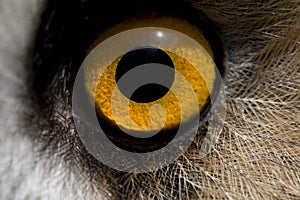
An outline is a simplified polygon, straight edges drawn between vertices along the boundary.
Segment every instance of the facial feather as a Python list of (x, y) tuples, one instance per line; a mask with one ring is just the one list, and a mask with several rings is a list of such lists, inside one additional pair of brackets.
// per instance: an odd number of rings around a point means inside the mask
[[(75, 142), (55, 146), (56, 151), (50, 148), (39, 151), (43, 145), (42, 137), (37, 139), (35, 135), (59, 134), (47, 126), (34, 105), (28, 90), (28, 66), (32, 61), (30, 54), (43, 5), (43, 1), (1, 0), (0, 5), (0, 92), (0, 149), (0, 199), (112, 199), (116, 198), (133, 199), (171, 199), (221, 198), (236, 199), (300, 199), (300, 137), (300, 91), (300, 35), (300, 8), (299, 1), (290, 0), (249, 3), (237, 1), (188, 1), (191, 5), (207, 14), (218, 26), (229, 54), (229, 70), (226, 81), (227, 110), (224, 129), (212, 153), (203, 159), (199, 157), (200, 138), (196, 138), (192, 147), (175, 163), (164, 169), (144, 174), (133, 174), (119, 173), (104, 167), (91, 167), (78, 164), (79, 156), (88, 156), (79, 150), (73, 150), (75, 156), (65, 156), (66, 149), (76, 149), (76, 138), (72, 138)], [(68, 121), (67, 115), (71, 112), (60, 94), (55, 94), (58, 98), (54, 101), (53, 120), (58, 130), (68, 131), (64, 126)]]

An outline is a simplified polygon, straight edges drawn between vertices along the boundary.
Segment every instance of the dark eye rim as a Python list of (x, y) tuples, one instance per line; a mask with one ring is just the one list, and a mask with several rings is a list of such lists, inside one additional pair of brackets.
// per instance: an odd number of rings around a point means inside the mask
[[(111, 26), (121, 21), (123, 17), (131, 16), (142, 11), (145, 12), (154, 12), (187, 20), (203, 31), (204, 35), (210, 43), (213, 51), (215, 55), (214, 60), (220, 73), (224, 78), (226, 70), (225, 64), (226, 55), (221, 38), (217, 32), (217, 27), (200, 11), (190, 7), (188, 4), (178, 1), (167, 0), (162, 3), (158, 0), (146, 1), (142, 4), (137, 0), (132, 0), (132, 4), (137, 3), (127, 11), (120, 11), (118, 16), (105, 22), (101, 17), (109, 16), (108, 9), (102, 9), (103, 14), (97, 14), (97, 8), (99, 8), (99, 2), (91, 0), (88, 4), (80, 1), (68, 1), (64, 2), (57, 0), (49, 0), (42, 21), (35, 44), (33, 66), (32, 71), (33, 73), (29, 80), (33, 91), (34, 101), (38, 103), (39, 110), (52, 110), (52, 102), (55, 101), (50, 90), (56, 92), (63, 92), (57, 89), (63, 84), (67, 91), (72, 91), (72, 85), (76, 76), (77, 72), (87, 53), (86, 50), (102, 31)], [(58, 74), (65, 70), (66, 77), (58, 83), (53, 81)], [(210, 104), (207, 104), (202, 116), (206, 116), (210, 109)], [(98, 19), (103, 24), (97, 28), (92, 27)], [(219, 91), (219, 83), (215, 82), (215, 88)], [(208, 102), (215, 99), (217, 95), (215, 93)], [(121, 4), (118, 8), (124, 7), (122, 1), (116, 1)], [(111, 8), (115, 5), (108, 3), (107, 7)], [(46, 113), (44, 117), (46, 118), (51, 114)], [(65, 9), (71, 9), (65, 13)], [(88, 30), (82, 33), (81, 30)]]

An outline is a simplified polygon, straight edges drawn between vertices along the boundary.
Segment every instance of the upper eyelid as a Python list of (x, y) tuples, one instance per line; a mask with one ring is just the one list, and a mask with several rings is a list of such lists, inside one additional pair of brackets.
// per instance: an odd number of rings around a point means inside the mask
[[(52, 64), (46, 69), (36, 69), (43, 74), (45, 70), (44, 81), (42, 78), (39, 83), (47, 82), (45, 85), (49, 84), (51, 80), (47, 80), (49, 76), (53, 77), (56, 73), (52, 66), (58, 66), (60, 61), (69, 56), (69, 49), (73, 51), (77, 49), (82, 49), (81, 56), (79, 59), (83, 59), (86, 54), (83, 49), (87, 48), (87, 44), (91, 42), (90, 38), (94, 38), (105, 29), (105, 28), (114, 24), (119, 20), (118, 17), (113, 20), (110, 18), (104, 17), (110, 13), (109, 9), (105, 9), (106, 6), (98, 11), (89, 8), (89, 3), (77, 4), (72, 2), (73, 6), (69, 3), (65, 3), (53, 1), (50, 0), (46, 11), (43, 15), (44, 19), (40, 27), (45, 27), (46, 31), (43, 33), (39, 32), (37, 40), (37, 44), (42, 44), (42, 46), (36, 46), (36, 51), (40, 52), (35, 58), (35, 63), (39, 64), (43, 62), (47, 67), (47, 62)], [(223, 55), (223, 48), (213, 47), (217, 55)], [(96, 24), (98, 28), (94, 28), (90, 29), (92, 24)], [(199, 21), (203, 20), (206, 21), (209, 19), (199, 18)], [(72, 9), (65, 11), (66, 7), (70, 7)], [(119, 15), (125, 17), (130, 13)], [(54, 54), (51, 58), (46, 56), (50, 54)], [(43, 88), (38, 88), (39, 91), (43, 91)], [(119, 10), (112, 9), (114, 13)], [(101, 3), (97, 6), (101, 8)], [(202, 11), (193, 11), (197, 13)], [(54, 24), (60, 24), (58, 27)], [(99, 12), (99, 16), (95, 17)], [(206, 37), (210, 37), (209, 33)], [(56, 44), (52, 42), (56, 40)], [(89, 27), (90, 30), (85, 29)], [(113, 5), (109, 5), (110, 8)], [(78, 9), (75, 9), (77, 5)], [(58, 6), (61, 9), (57, 9)], [(92, 16), (93, 20), (90, 20)], [(59, 29), (56, 32), (55, 29)]]

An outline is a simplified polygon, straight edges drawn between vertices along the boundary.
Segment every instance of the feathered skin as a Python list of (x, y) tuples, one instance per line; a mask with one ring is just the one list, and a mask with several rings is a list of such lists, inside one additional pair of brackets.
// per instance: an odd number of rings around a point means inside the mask
[(199, 157), (200, 138), (196, 138), (189, 150), (173, 164), (160, 170), (143, 174), (130, 174), (117, 172), (97, 163), (87, 161), (94, 159), (83, 149), (80, 140), (72, 128), (71, 111), (62, 83), (65, 77), (58, 74), (48, 92), (53, 96), (52, 109), (49, 119), (45, 119), (43, 112), (50, 112), (45, 107), (36, 105), (38, 101), (32, 95), (28, 88), (29, 70), (33, 62), (32, 54), (36, 32), (40, 23), (40, 17), (45, 4), (38, 0), (0, 0), (0, 155), (0, 199), (300, 199), (300, 47), (300, 0), (266, 1), (208, 1), (186, 0), (190, 4), (202, 11), (216, 24), (221, 34), (228, 52), (229, 68), (226, 80), (226, 112), (225, 125), (217, 144), (211, 153), (204, 158)]

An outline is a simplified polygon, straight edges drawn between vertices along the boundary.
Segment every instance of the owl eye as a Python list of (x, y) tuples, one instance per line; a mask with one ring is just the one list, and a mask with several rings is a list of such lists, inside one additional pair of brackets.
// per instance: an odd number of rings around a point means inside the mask
[[(87, 127), (78, 132), (86, 148), (97, 157), (105, 145), (114, 145), (119, 149), (135, 153), (144, 153), (155, 152), (168, 146), (180, 138), (186, 142), (190, 143), (198, 128), (202, 124), (209, 109), (213, 98), (219, 89), (218, 85), (220, 77), (219, 71), (214, 61), (216, 56), (210, 43), (205, 36), (202, 30), (183, 19), (165, 16), (157, 16), (145, 13), (136, 17), (129, 18), (106, 31), (97, 38), (88, 50), (88, 54), (81, 66), (76, 79), (73, 91), (73, 106), (74, 116)], [(77, 124), (77, 129), (81, 126)]]

